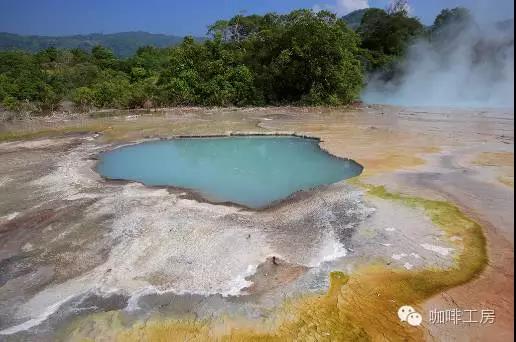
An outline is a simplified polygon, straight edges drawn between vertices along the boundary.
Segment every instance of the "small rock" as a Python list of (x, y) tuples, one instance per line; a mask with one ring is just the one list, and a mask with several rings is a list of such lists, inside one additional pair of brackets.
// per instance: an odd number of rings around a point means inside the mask
[(23, 250), (21, 251), (27, 252), (32, 250), (33, 249), (33, 245), (31, 243), (27, 242), (21, 249)]

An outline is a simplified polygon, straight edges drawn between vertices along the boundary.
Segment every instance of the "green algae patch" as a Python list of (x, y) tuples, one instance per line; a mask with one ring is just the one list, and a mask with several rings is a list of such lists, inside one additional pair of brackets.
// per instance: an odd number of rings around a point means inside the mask
[(500, 176), (499, 178), (498, 176), (498, 181), (504, 185), (511, 188), (514, 188), (514, 176)]
[[(383, 199), (400, 202), (407, 206), (415, 208), (421, 208), (432, 221), (437, 226), (443, 231), (450, 240), (453, 238), (454, 243), (461, 252), (456, 259), (455, 267), (448, 270), (428, 270), (420, 272), (412, 273), (413, 279), (421, 283), (418, 287), (425, 290), (430, 295), (439, 292), (447, 288), (459, 285), (467, 282), (482, 272), (488, 262), (487, 249), (487, 245), (486, 240), (480, 225), (465, 215), (458, 207), (451, 203), (444, 201), (431, 200), (394, 193), (388, 192), (384, 186), (379, 186), (363, 185), (368, 191), (369, 195), (378, 197)], [(424, 277), (431, 277), (432, 282), (424, 281)]]
[(514, 152), (481, 152), (473, 162), (473, 164), (481, 166), (506, 167), (514, 167)]
[(460, 252), (457, 254), (454, 267), (447, 269), (427, 269), (416, 271), (389, 268), (383, 264), (373, 264), (359, 269), (350, 276), (339, 272), (330, 273), (330, 286), (326, 294), (311, 295), (289, 300), (266, 320), (243, 322), (234, 318), (227, 317), (204, 321), (176, 320), (156, 318), (121, 329), (114, 333), (117, 341), (212, 341), (292, 341), (296, 340), (317, 341), (423, 341), (427, 333), (424, 326), (415, 328), (399, 321), (397, 311), (402, 305), (413, 305), (427, 320), (427, 313), (421, 311), (419, 305), (432, 296), (448, 289), (465, 283), (473, 279), (482, 272), (488, 262), (485, 238), (481, 226), (469, 218), (450, 202), (430, 200), (388, 192), (385, 187), (363, 184), (355, 179), (354, 184), (366, 189), (369, 195), (380, 199), (399, 202), (409, 207), (421, 210), (439, 227)]
[(186, 340), (199, 341), (291, 341), (295, 340), (322, 341), (371, 341), (366, 331), (349, 320), (342, 317), (338, 304), (341, 299), (342, 288), (347, 284), (350, 278), (341, 272), (331, 272), (330, 277), (330, 286), (327, 293), (315, 296), (307, 296), (300, 299), (288, 301), (275, 315), (275, 320), (282, 322), (278, 325), (271, 320), (261, 322), (261, 325), (249, 325), (230, 317), (225, 318), (222, 322), (215, 320), (211, 322), (189, 322), (173, 320), (153, 320), (140, 324), (120, 333), (117, 337), (117, 341), (182, 341)]

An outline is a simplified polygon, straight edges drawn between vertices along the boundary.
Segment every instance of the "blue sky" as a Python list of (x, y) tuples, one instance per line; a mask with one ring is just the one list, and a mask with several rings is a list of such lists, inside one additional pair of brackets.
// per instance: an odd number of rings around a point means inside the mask
[[(221, 18), (228, 18), (239, 12), (263, 14), (272, 11), (282, 13), (298, 8), (327, 8), (334, 9), (342, 14), (351, 8), (367, 6), (384, 8), (389, 0), (187, 0), (148, 0), (144, 1), (126, 0), (0, 0), (0, 32), (7, 32), (23, 34), (56, 35), (82, 34), (96, 32), (106, 33), (141, 30), (156, 33), (163, 33), (181, 35), (205, 35), (207, 25)], [(441, 9), (447, 7), (464, 6), (472, 8), (481, 14), (489, 13), (498, 19), (513, 17), (514, 0), (483, 1), (479, 0), (411, 0), (413, 15), (421, 18), (424, 23), (430, 24)]]

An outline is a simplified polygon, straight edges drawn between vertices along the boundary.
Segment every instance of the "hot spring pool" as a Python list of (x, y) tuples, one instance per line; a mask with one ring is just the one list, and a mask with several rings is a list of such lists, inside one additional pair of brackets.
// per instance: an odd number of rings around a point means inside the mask
[(188, 189), (200, 194), (209, 201), (218, 202), (230, 202), (256, 209), (265, 207), (300, 190), (307, 190), (320, 185), (330, 184), (359, 175), (362, 171), (362, 166), (351, 160), (337, 158), (320, 149), (316, 140), (287, 136), (246, 136), (242, 137), (186, 138), (148, 142), (119, 148), (102, 154), (97, 169), (100, 174), (109, 179), (136, 181), (151, 186), (170, 186)]

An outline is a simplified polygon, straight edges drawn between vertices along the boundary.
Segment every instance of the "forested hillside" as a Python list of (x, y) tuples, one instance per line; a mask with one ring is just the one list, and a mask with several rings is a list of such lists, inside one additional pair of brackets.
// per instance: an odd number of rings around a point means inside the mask
[[(35, 53), (45, 49), (53, 47), (59, 49), (72, 49), (77, 48), (89, 51), (97, 45), (101, 45), (112, 50), (117, 57), (129, 57), (136, 53), (138, 48), (144, 46), (167, 47), (175, 45), (181, 42), (183, 38), (178, 36), (159, 34), (155, 34), (144, 32), (121, 32), (123, 33), (103, 34), (98, 33), (96, 34), (65, 36), (60, 37), (40, 36), (26, 36), (8, 33), (0, 33), (0, 50), (4, 51), (9, 50), (20, 50)], [(196, 38), (202, 41), (203, 38)]]
[(359, 27), (361, 23), (362, 19), (364, 15), (369, 9), (359, 9), (361, 10), (356, 10), (342, 17), (343, 20), (347, 23), (350, 28), (355, 29)]
[(403, 56), (408, 45), (416, 39), (431, 39), (432, 32), (440, 32), (439, 26), (462, 21), (467, 11), (443, 12), (432, 28), (427, 29), (415, 18), (409, 17), (405, 11), (389, 12), (379, 9), (370, 9), (364, 12), (359, 26), (353, 31), (344, 20), (327, 11), (297, 10), (285, 15), (271, 13), (263, 15), (238, 16), (214, 23), (209, 29), (210, 39), (199, 41), (187, 36), (177, 46), (162, 48), (149, 46), (140, 48), (130, 58), (122, 59), (106, 46), (97, 45), (87, 52), (80, 48), (67, 49), (49, 48), (36, 53), (14, 51), (0, 52), (0, 100), (4, 109), (15, 112), (23, 111), (44, 112), (56, 110), (63, 100), (72, 100), (79, 111), (95, 108), (136, 108), (152, 106), (199, 105), (208, 106), (238, 106), (275, 104), (332, 105), (347, 104), (359, 98), (364, 82), (366, 73), (379, 70), (390, 70), (392, 65)]

